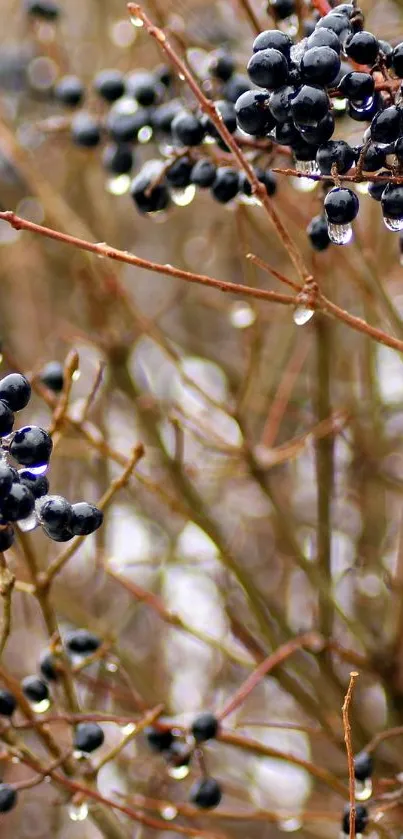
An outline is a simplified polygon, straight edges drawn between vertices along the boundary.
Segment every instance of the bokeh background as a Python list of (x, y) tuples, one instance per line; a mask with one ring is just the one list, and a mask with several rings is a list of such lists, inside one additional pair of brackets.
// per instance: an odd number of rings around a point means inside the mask
[[(3, 353), (1, 373), (18, 368), (35, 377), (48, 360), (63, 360), (72, 348), (80, 354), (80, 376), (73, 383), (68, 415), (77, 420), (101, 366), (104, 376), (87, 418), (87, 436), (65, 423), (52, 460), (51, 491), (96, 502), (120, 473), (133, 445), (141, 441), (147, 450), (127, 486), (116, 495), (101, 531), (88, 539), (56, 579), (51, 593), (61, 630), (84, 625), (112, 643), (113, 656), (90, 667), (76, 681), (83, 708), (134, 713), (133, 689), (149, 707), (163, 701), (168, 717), (186, 725), (199, 710), (219, 710), (258, 662), (278, 645), (304, 630), (317, 629), (351, 652), (300, 653), (262, 682), (226, 723), (263, 744), (326, 768), (346, 784), (347, 774), (340, 710), (351, 667), (360, 671), (352, 707), (354, 748), (362, 748), (376, 733), (403, 722), (402, 621), (402, 490), (403, 370), (401, 356), (317, 314), (306, 328), (295, 327), (290, 309), (228, 295), (92, 256), (79, 250), (0, 224), (0, 331)], [(29, 21), (19, 0), (2, 0), (0, 63), (0, 175), (2, 208), (90, 241), (105, 242), (152, 260), (230, 281), (280, 290), (281, 285), (243, 258), (253, 251), (287, 276), (294, 276), (283, 249), (259, 207), (239, 202), (224, 209), (203, 192), (190, 204), (151, 218), (139, 216), (128, 193), (117, 196), (100, 163), (100, 152), (73, 147), (63, 113), (50, 96), (53, 82), (65, 72), (77, 73), (90, 88), (94, 73), (109, 66), (128, 71), (155, 67), (163, 58), (144, 30), (130, 25), (123, 2), (96, 0), (61, 2), (63, 13), (57, 25)], [(274, 837), (295, 829), (302, 836), (338, 836), (343, 797), (304, 769), (286, 761), (216, 742), (205, 750), (210, 771), (223, 783), (225, 819), (216, 814), (177, 815), (180, 823), (239, 837)], [(340, 305), (401, 338), (403, 331), (402, 269), (397, 238), (383, 227), (378, 205), (363, 193), (352, 246), (313, 256), (304, 229), (321, 204), (321, 188), (279, 177), (276, 205), (325, 294)], [(251, 51), (252, 29), (237, 0), (150, 0), (147, 9), (153, 19), (167, 27), (180, 53), (201, 66), (208, 51), (224, 43), (232, 49), (242, 72)], [(170, 826), (174, 804), (184, 801), (197, 767), (181, 782), (167, 775), (163, 760), (150, 754), (140, 735), (99, 776), (99, 788), (105, 795), (144, 796), (171, 804), (154, 808)], [(91, 820), (72, 822), (61, 790), (44, 784), (26, 792), (18, 809), (0, 821), (0, 836), (36, 839), (102, 836)], [(36, 671), (40, 654), (49, 642), (38, 605), (30, 595), (17, 590), (13, 597), (13, 627), (3, 660), (17, 679)], [(401, 3), (363, 2), (367, 28), (395, 44), (403, 31)], [(382, 780), (402, 771), (400, 740), (389, 740), (377, 750), (377, 791), (382, 791)], [(171, 627), (129, 590), (132, 582), (155, 595), (189, 627), (187, 632)], [(57, 556), (59, 548), (36, 532), (29, 536), (42, 569)], [(49, 425), (52, 410), (38, 392), (23, 420)], [(337, 135), (359, 144), (364, 126), (339, 120)], [(30, 581), (20, 544), (9, 555), (19, 581)], [(156, 832), (123, 820), (124, 836), (147, 839)], [(26, 767), (6, 765), (3, 773), (6, 780), (27, 778)], [(137, 164), (156, 154), (152, 143), (135, 148)], [(106, 723), (107, 748), (119, 741), (119, 727)], [(106, 458), (89, 440), (104, 440), (116, 455)], [(322, 567), (326, 592), (313, 583), (315, 562)], [(253, 4), (264, 28), (270, 24), (264, 7)], [(392, 831), (387, 814), (371, 830)], [(269, 722), (301, 726), (307, 730), (267, 727)], [(61, 725), (57, 736), (68, 745), (69, 728)], [(103, 110), (89, 92), (88, 108)], [(41, 754), (33, 733), (25, 741)]]

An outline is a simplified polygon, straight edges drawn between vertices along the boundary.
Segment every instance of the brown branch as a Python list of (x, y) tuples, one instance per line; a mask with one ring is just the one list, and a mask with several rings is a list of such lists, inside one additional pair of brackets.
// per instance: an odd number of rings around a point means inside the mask
[(354, 671), (350, 673), (350, 680), (348, 688), (342, 708), (342, 715), (348, 765), (349, 781), (349, 799), (350, 803), (349, 818), (349, 839), (355, 839), (355, 783), (354, 760), (354, 756), (351, 739), (351, 727), (349, 717), (349, 709), (351, 702), (355, 680), (359, 676), (358, 672)]
[(0, 659), (3, 654), (7, 641), (11, 631), (11, 622), (12, 618), (11, 613), (11, 601), (13, 589), (15, 585), (15, 577), (10, 571), (8, 567), (3, 553), (0, 553), (0, 592), (3, 602), (3, 615), (0, 636)]

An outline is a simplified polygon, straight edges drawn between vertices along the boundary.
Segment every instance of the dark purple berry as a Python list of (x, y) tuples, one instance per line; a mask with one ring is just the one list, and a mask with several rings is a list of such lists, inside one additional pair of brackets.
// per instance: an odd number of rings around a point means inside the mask
[(352, 222), (357, 216), (359, 209), (359, 201), (355, 193), (351, 190), (347, 188), (335, 187), (327, 193), (324, 203), (325, 210), (328, 221), (332, 224), (337, 225), (343, 225)]
[(5, 401), (0, 400), (0, 437), (4, 437), (11, 433), (14, 423), (15, 418), (13, 412)]
[[(367, 826), (369, 818), (368, 811), (365, 806), (357, 804), (355, 807), (355, 828), (356, 834), (362, 834)], [(350, 831), (350, 805), (346, 805), (342, 821), (342, 832), (348, 836)]]
[(266, 30), (260, 33), (254, 40), (252, 49), (254, 53), (263, 50), (271, 48), (280, 51), (289, 60), (292, 41), (289, 35), (279, 30), (273, 29), (270, 30)]
[(81, 112), (74, 117), (71, 123), (71, 137), (73, 142), (77, 145), (86, 148), (92, 148), (98, 146), (101, 140), (101, 126), (97, 119), (88, 113)]
[(155, 752), (163, 752), (169, 750), (172, 746), (174, 739), (171, 729), (160, 729), (154, 726), (149, 726), (144, 729), (145, 737), (150, 748)]
[(362, 751), (355, 756), (354, 761), (354, 769), (355, 779), (358, 781), (363, 782), (369, 778), (370, 778), (373, 772), (373, 760), (371, 755), (367, 751)]
[(191, 732), (196, 742), (199, 743), (204, 742), (208, 740), (213, 739), (217, 736), (219, 729), (219, 723), (217, 717), (211, 713), (206, 712), (196, 717), (191, 726)]
[(17, 701), (14, 695), (9, 691), (5, 689), (0, 689), (0, 716), (11, 717), (16, 709), (17, 705)]
[(14, 373), (8, 375), (0, 380), (0, 399), (7, 403), (10, 409), (14, 412), (18, 412), (28, 405), (31, 395), (31, 387), (26, 378), (22, 374)]
[(74, 734), (74, 747), (75, 749), (84, 753), (91, 753), (100, 747), (104, 741), (104, 733), (101, 727), (96, 722), (85, 722), (77, 724)]
[(35, 504), (35, 499), (27, 486), (21, 483), (14, 483), (10, 491), (7, 496), (3, 501), (1, 505), (1, 516), (4, 521), (11, 522), (15, 522), (28, 517), (33, 512)]
[(377, 58), (379, 50), (379, 44), (377, 38), (371, 33), (364, 30), (360, 30), (346, 39), (345, 46), (345, 51), (347, 55), (359, 64), (372, 66), (375, 62)]
[(276, 89), (283, 86), (287, 83), (288, 75), (288, 63), (283, 53), (276, 49), (270, 48), (264, 50), (260, 50), (252, 55), (247, 66), (247, 72), (252, 82), (261, 88)]
[(10, 452), (17, 462), (24, 466), (36, 468), (48, 464), (53, 446), (52, 440), (48, 433), (38, 426), (25, 426), (14, 433), (12, 441), (10, 445)]
[(113, 69), (106, 69), (99, 72), (95, 77), (93, 81), (93, 85), (96, 93), (108, 102), (114, 102), (125, 94), (125, 83), (123, 75), (120, 71)]
[[(253, 136), (264, 136), (275, 127), (275, 119), (269, 108), (269, 95), (261, 91), (250, 90), (242, 94), (236, 101), (235, 108), (237, 123), (240, 129)], [(279, 89), (284, 91), (284, 88)]]
[(303, 85), (291, 102), (291, 112), (296, 123), (303, 126), (315, 126), (325, 117), (329, 110), (329, 99), (324, 89), (317, 86)]
[(216, 171), (216, 175), (215, 180), (211, 189), (213, 197), (219, 202), (225, 204), (235, 198), (239, 190), (239, 183), (238, 172), (228, 167), (219, 167)]
[(341, 64), (339, 56), (331, 47), (325, 46), (318, 46), (306, 50), (301, 61), (301, 71), (303, 82), (310, 84), (319, 84), (324, 86), (329, 85), (337, 79)]
[(78, 77), (73, 75), (68, 75), (61, 77), (55, 85), (53, 93), (56, 101), (65, 106), (74, 108), (81, 104), (85, 95), (84, 85)]
[(102, 525), (103, 519), (103, 513), (94, 505), (84, 501), (72, 504), (71, 507), (71, 518), (68, 525), (74, 535), (88, 535), (94, 532)]
[(63, 390), (64, 382), (64, 372), (63, 365), (57, 361), (51, 361), (44, 366), (39, 375), (41, 382), (50, 390), (55, 393), (59, 393)]
[(210, 62), (209, 71), (212, 76), (220, 80), (225, 82), (229, 80), (234, 72), (235, 68), (235, 62), (233, 56), (227, 50), (217, 50), (210, 58)]
[(73, 630), (67, 633), (65, 637), (65, 646), (69, 652), (79, 655), (88, 655), (96, 651), (101, 645), (101, 640), (99, 637), (85, 629), (79, 629), (77, 630)]
[(213, 185), (216, 175), (216, 166), (212, 161), (205, 159), (199, 159), (194, 165), (191, 172), (191, 178), (190, 176), (191, 183), (200, 188), (208, 188)]
[(17, 793), (15, 789), (10, 785), (6, 783), (0, 783), (0, 813), (4, 813), (8, 812), (14, 808), (17, 802)]
[(210, 777), (204, 777), (194, 783), (190, 790), (189, 797), (190, 801), (198, 807), (202, 809), (208, 809), (216, 807), (220, 803), (222, 796), (221, 787), (215, 779)]
[(22, 690), (25, 696), (30, 702), (34, 704), (43, 702), (49, 698), (49, 690), (45, 682), (35, 676), (27, 676), (22, 680), (21, 685)]
[(318, 215), (313, 218), (309, 224), (306, 231), (311, 243), (312, 247), (319, 252), (326, 250), (330, 244), (330, 241), (328, 233), (328, 228), (326, 218), (322, 215)]
[(202, 122), (192, 113), (183, 110), (175, 116), (172, 122), (172, 133), (174, 138), (178, 142), (186, 146), (193, 146), (200, 145), (204, 137), (205, 131)]

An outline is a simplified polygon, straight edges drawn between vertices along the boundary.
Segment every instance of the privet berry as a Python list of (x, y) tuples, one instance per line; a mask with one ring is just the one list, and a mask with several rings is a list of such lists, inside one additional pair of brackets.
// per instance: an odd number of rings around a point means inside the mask
[(222, 796), (222, 791), (220, 785), (214, 778), (208, 777), (204, 777), (194, 783), (190, 790), (189, 797), (190, 801), (198, 807), (202, 809), (211, 809), (216, 807), (220, 803)]
[(8, 375), (0, 380), (0, 400), (3, 400), (13, 412), (19, 411), (26, 407), (31, 397), (31, 387), (27, 379), (22, 375), (18, 373), (13, 373)]
[(372, 776), (373, 768), (373, 760), (371, 754), (365, 751), (362, 751), (355, 756), (354, 761), (354, 769), (355, 779), (358, 781), (363, 782)]
[(74, 732), (74, 748), (78, 751), (85, 753), (91, 753), (100, 747), (104, 741), (104, 733), (102, 728), (97, 723), (91, 722), (84, 722), (77, 725)]
[(41, 703), (49, 698), (49, 689), (45, 682), (36, 676), (27, 676), (22, 680), (21, 685), (22, 690), (27, 699), (32, 703), (35, 704)]
[(219, 729), (219, 723), (217, 717), (211, 713), (206, 712), (196, 717), (191, 726), (191, 732), (197, 743), (204, 742), (217, 736)]
[(0, 716), (11, 717), (16, 709), (17, 705), (17, 701), (14, 695), (9, 691), (5, 689), (0, 689)]
[(52, 440), (48, 433), (38, 426), (25, 426), (14, 433), (10, 446), (10, 452), (17, 462), (28, 467), (39, 467), (48, 463), (51, 455), (53, 445)]
[(64, 382), (64, 372), (63, 365), (57, 361), (51, 361), (46, 364), (39, 373), (39, 377), (41, 381), (47, 388), (55, 393), (59, 393), (63, 390)]
[(85, 629), (79, 629), (77, 630), (73, 630), (67, 633), (65, 637), (65, 646), (70, 653), (81, 655), (88, 655), (96, 651), (101, 646), (101, 639), (96, 635)]
[(144, 729), (144, 733), (149, 747), (156, 752), (164, 752), (170, 750), (174, 742), (174, 737), (170, 728), (160, 729), (155, 726), (149, 726)]
[(4, 783), (0, 783), (0, 813), (4, 813), (8, 812), (14, 808), (17, 802), (17, 793), (15, 789), (10, 784)]

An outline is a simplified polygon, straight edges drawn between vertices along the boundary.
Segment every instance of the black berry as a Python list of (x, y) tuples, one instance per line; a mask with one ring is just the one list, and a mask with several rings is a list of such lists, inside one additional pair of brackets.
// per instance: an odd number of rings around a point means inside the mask
[[(359, 834), (363, 833), (367, 825), (369, 818), (368, 811), (366, 807), (362, 805), (355, 805), (355, 831)], [(350, 806), (346, 805), (342, 821), (342, 830), (344, 834), (349, 835), (350, 827)]]
[(183, 110), (174, 117), (172, 124), (172, 133), (174, 138), (180, 143), (187, 146), (195, 146), (200, 144), (204, 137), (205, 132), (201, 120), (191, 113)]
[(247, 66), (247, 70), (250, 78), (253, 83), (262, 88), (275, 89), (281, 87), (286, 84), (288, 76), (288, 63), (283, 53), (276, 49), (269, 48), (264, 50), (260, 50), (252, 55)]
[(252, 48), (254, 53), (263, 50), (271, 48), (280, 51), (289, 60), (292, 43), (291, 37), (285, 33), (279, 30), (274, 29), (261, 32), (255, 39)]
[[(254, 136), (265, 136), (275, 125), (275, 119), (269, 108), (269, 98), (268, 94), (261, 91), (250, 90), (242, 94), (237, 100), (235, 106), (236, 117), (238, 126), (245, 132)], [(284, 88), (279, 89), (284, 91)]]
[(347, 188), (335, 187), (326, 196), (324, 204), (326, 215), (329, 222), (335, 225), (343, 225), (352, 222), (358, 214), (359, 206), (359, 202), (355, 193), (351, 190)]
[(33, 512), (35, 504), (35, 500), (32, 494), (26, 485), (21, 483), (14, 483), (8, 495), (3, 501), (1, 505), (1, 514), (3, 521), (12, 522), (27, 518)]
[(68, 525), (74, 535), (89, 535), (98, 529), (101, 525), (103, 521), (103, 513), (96, 506), (84, 501), (76, 503), (71, 506), (71, 518), (69, 521)]
[(312, 247), (319, 252), (327, 249), (330, 243), (326, 218), (322, 215), (318, 215), (313, 218), (309, 224), (306, 231), (311, 243)]
[(17, 701), (13, 694), (9, 691), (5, 689), (0, 689), (0, 716), (11, 717), (16, 709), (17, 705)]
[(313, 126), (317, 125), (319, 121), (325, 117), (329, 109), (329, 99), (324, 89), (320, 87), (307, 85), (303, 85), (291, 102), (291, 109), (294, 121), (303, 126)]
[(113, 69), (110, 70), (106, 69), (96, 75), (93, 82), (94, 88), (98, 95), (108, 102), (114, 102), (125, 94), (125, 84), (123, 75), (120, 71)]
[(6, 436), (12, 431), (14, 423), (14, 414), (6, 402), (0, 399), (0, 437)]
[(356, 157), (354, 150), (343, 140), (330, 140), (319, 147), (316, 157), (316, 161), (322, 174), (331, 174), (334, 163), (339, 174), (345, 174), (354, 164)]
[(39, 375), (41, 382), (50, 390), (56, 393), (60, 393), (63, 389), (64, 383), (64, 374), (63, 365), (57, 361), (51, 361), (44, 366)]
[(81, 104), (84, 98), (85, 92), (84, 85), (78, 77), (73, 75), (66, 75), (59, 79), (55, 86), (53, 91), (56, 101), (65, 106), (74, 108)]
[(193, 184), (201, 188), (210, 188), (214, 182), (216, 175), (216, 166), (212, 161), (205, 159), (200, 159), (193, 166), (190, 179)]
[(362, 30), (347, 38), (345, 45), (345, 51), (347, 55), (359, 64), (368, 65), (372, 66), (375, 62), (379, 51), (379, 45), (378, 41), (372, 33)]
[(29, 402), (31, 394), (31, 386), (25, 377), (17, 373), (12, 373), (0, 380), (0, 399), (7, 403), (7, 404), (12, 411), (16, 412), (23, 409)]
[(101, 645), (101, 641), (99, 637), (85, 629), (79, 629), (77, 630), (73, 630), (67, 633), (65, 639), (65, 646), (69, 652), (79, 655), (87, 655), (96, 651)]
[(373, 761), (372, 756), (367, 752), (363, 751), (355, 756), (354, 761), (354, 769), (355, 779), (362, 782), (371, 777), (373, 770)]
[(207, 712), (199, 715), (193, 722), (191, 728), (192, 735), (197, 743), (200, 743), (216, 737), (219, 729), (219, 723), (217, 718), (211, 713)]
[(17, 802), (17, 793), (15, 789), (10, 785), (5, 783), (0, 783), (0, 813), (8, 812), (13, 809)]
[(56, 665), (56, 660), (54, 655), (50, 651), (46, 651), (41, 655), (39, 667), (42, 677), (48, 681), (58, 681), (59, 675)]
[(218, 50), (211, 56), (209, 70), (211, 75), (218, 79), (225, 82), (229, 80), (234, 72), (235, 68), (235, 64), (233, 56), (227, 50)]
[(97, 723), (91, 722), (86, 722), (77, 724), (74, 734), (74, 748), (79, 751), (86, 753), (91, 753), (100, 747), (104, 741), (104, 733), (101, 727)]
[(17, 462), (25, 466), (35, 468), (48, 464), (53, 446), (51, 437), (41, 428), (37, 426), (26, 426), (15, 432), (10, 447), (10, 452)]
[(73, 142), (77, 145), (86, 148), (92, 148), (98, 146), (101, 140), (101, 127), (98, 121), (88, 113), (81, 112), (74, 117), (71, 123), (71, 137)]
[(21, 687), (24, 694), (29, 701), (35, 704), (43, 702), (49, 698), (49, 691), (45, 682), (36, 676), (26, 676), (21, 683)]
[(216, 807), (220, 803), (222, 796), (221, 787), (215, 779), (210, 777), (204, 777), (194, 783), (190, 790), (190, 794), (189, 795), (190, 801), (198, 807), (204, 809), (208, 809)]
[(215, 180), (211, 189), (212, 194), (217, 201), (224, 204), (229, 202), (237, 195), (239, 188), (238, 172), (228, 167), (219, 167), (216, 171), (216, 175)]
[(131, 172), (133, 165), (133, 152), (131, 147), (129, 144), (121, 143), (111, 143), (104, 147), (102, 155), (102, 163), (106, 170), (115, 175), (129, 174)]
[(330, 85), (337, 78), (340, 68), (340, 59), (337, 53), (329, 46), (318, 46), (307, 49), (302, 58), (301, 65), (301, 72), (303, 81), (310, 84)]
[(172, 746), (174, 739), (171, 729), (159, 729), (154, 726), (149, 726), (145, 728), (144, 733), (148, 744), (151, 749), (156, 752), (163, 752), (169, 750)]

